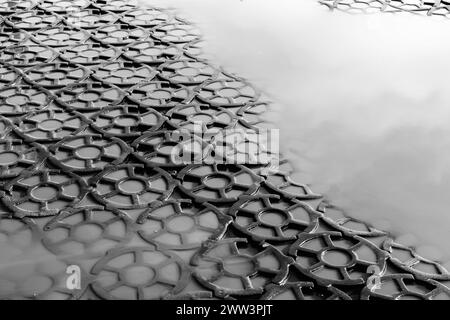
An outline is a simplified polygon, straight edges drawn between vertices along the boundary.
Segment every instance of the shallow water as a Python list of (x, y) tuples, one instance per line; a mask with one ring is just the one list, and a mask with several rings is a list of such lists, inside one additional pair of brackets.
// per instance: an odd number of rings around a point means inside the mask
[(418, 251), (430, 258), (450, 260), (450, 220), (448, 191), (450, 186), (450, 93), (448, 89), (450, 41), (445, 39), (450, 27), (450, 22), (436, 17), (418, 17), (408, 14), (393, 14), (351, 15), (339, 12), (330, 12), (314, 0), (293, 1), (224, 0), (140, 0), (153, 5), (172, 6), (200, 27), (206, 39), (205, 51), (228, 70), (249, 79), (281, 107), (281, 113), (274, 119), (281, 128), (282, 146), (289, 149), (288, 155), (300, 169), (302, 182), (310, 183), (316, 192), (322, 192), (351, 215), (371, 222), (376, 226), (396, 233), (405, 244), (418, 246)]

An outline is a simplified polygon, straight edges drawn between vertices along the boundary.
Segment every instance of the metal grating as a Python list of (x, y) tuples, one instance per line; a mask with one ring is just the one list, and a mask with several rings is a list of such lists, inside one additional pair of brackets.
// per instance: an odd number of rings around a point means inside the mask
[[(258, 165), (210, 163), (208, 159), (238, 154), (240, 145), (250, 142), (241, 136), (237, 144), (225, 147), (217, 156), (210, 153), (212, 141), (196, 136), (191, 126), (198, 122), (206, 132), (216, 133), (235, 128), (258, 130), (272, 126), (261, 117), (271, 106), (250, 83), (215, 66), (202, 57), (200, 32), (193, 25), (160, 8), (138, 8), (135, 1), (115, 0), (80, 0), (0, 1), (0, 240), (9, 249), (0, 259), (0, 299), (325, 299), (329, 300), (418, 298), (423, 299), (450, 299), (450, 273), (438, 262), (419, 257), (413, 249), (396, 243), (384, 232), (346, 215), (302, 183), (291, 178), (293, 170), (287, 161), (281, 160), (278, 172), (270, 170), (270, 155), (266, 163)], [(448, 15), (445, 1), (322, 0), (323, 5), (342, 10), (407, 11), (417, 13)], [(176, 162), (168, 156), (174, 150), (186, 152), (195, 159), (205, 160), (201, 165)], [(175, 133), (185, 128), (199, 149), (183, 150)], [(81, 286), (66, 287), (67, 269), (80, 267)], [(25, 259), (27, 268), (18, 268), (14, 258), (37, 254), (43, 259)]]

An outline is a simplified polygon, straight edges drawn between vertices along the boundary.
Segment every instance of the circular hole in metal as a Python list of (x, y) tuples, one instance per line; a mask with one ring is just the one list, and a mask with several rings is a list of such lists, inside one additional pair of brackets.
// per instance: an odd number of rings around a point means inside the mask
[(230, 178), (228, 176), (220, 174), (211, 174), (213, 175), (209, 175), (205, 180), (204, 183), (207, 187), (215, 189), (220, 189), (224, 188), (230, 184), (231, 182)]
[(126, 194), (134, 194), (139, 193), (145, 190), (145, 185), (142, 181), (135, 179), (128, 179), (119, 183), (118, 188), (119, 186), (120, 191), (121, 191)]
[(80, 93), (79, 99), (83, 101), (89, 102), (90, 101), (97, 101), (100, 97), (100, 95), (96, 92), (91, 91), (87, 91), (81, 94)]
[(28, 96), (20, 94), (16, 94), (16, 95), (9, 97), (6, 100), (7, 103), (13, 105), (23, 105), (29, 102), (29, 100)]
[(186, 68), (179, 69), (178, 72), (181, 75), (189, 77), (195, 76), (199, 75), (199, 71), (197, 69), (189, 67), (184, 67)]
[(272, 209), (262, 212), (260, 216), (260, 220), (264, 223), (271, 226), (280, 226), (284, 224), (287, 218), (285, 213), (281, 211)]
[(137, 124), (137, 120), (133, 117), (129, 116), (123, 116), (115, 119), (115, 123), (119, 126), (125, 127), (129, 127), (133, 126)]
[(348, 264), (352, 261), (352, 257), (347, 251), (336, 249), (331, 249), (326, 251), (322, 254), (322, 258), (325, 263), (331, 266), (336, 267), (343, 267), (348, 266)]
[(48, 201), (55, 198), (58, 194), (58, 190), (54, 187), (50, 186), (40, 186), (31, 191), (31, 195), (36, 199), (42, 201)]
[(19, 157), (16, 153), (12, 152), (2, 152), (4, 153), (0, 153), (0, 165), (5, 165), (3, 166), (10, 165), (16, 163), (19, 158)]
[(76, 153), (79, 158), (88, 160), (89, 159), (97, 159), (101, 154), (101, 150), (97, 147), (92, 146), (89, 146), (85, 147), (81, 147), (76, 150)]
[(61, 121), (54, 119), (43, 120), (39, 125), (39, 128), (45, 131), (52, 131), (60, 129), (63, 125), (63, 124)]

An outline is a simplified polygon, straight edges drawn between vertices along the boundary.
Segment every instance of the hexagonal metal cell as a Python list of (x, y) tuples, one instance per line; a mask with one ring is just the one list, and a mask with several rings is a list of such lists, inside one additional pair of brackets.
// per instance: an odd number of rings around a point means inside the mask
[(67, 137), (55, 144), (49, 147), (50, 160), (57, 166), (67, 171), (83, 173), (84, 172), (93, 172), (103, 170), (106, 166), (119, 164), (123, 162), (130, 152), (130, 149), (125, 142), (115, 137), (107, 138), (100, 135), (82, 135)]
[(35, 9), (33, 10), (25, 10), (17, 12), (7, 18), (5, 22), (13, 27), (18, 29), (31, 30), (36, 30), (45, 28), (51, 26), (55, 26), (60, 22), (62, 18), (57, 15), (53, 14), (41, 9)]
[(42, 110), (27, 115), (22, 118), (16, 129), (17, 133), (27, 141), (34, 142), (52, 142), (60, 140), (68, 136), (75, 135), (84, 130), (87, 125), (86, 120), (81, 114), (74, 112), (70, 112), (62, 110)]
[(135, 137), (147, 133), (158, 130), (165, 121), (165, 117), (155, 110), (148, 108), (141, 108), (135, 105), (118, 105), (105, 108), (90, 117), (92, 127), (105, 136), (109, 137), (113, 137), (115, 136), (123, 138)]
[(180, 48), (173, 44), (162, 42), (156, 42), (150, 39), (145, 39), (147, 40), (131, 43), (124, 48), (123, 49), (123, 55), (127, 58), (136, 62), (141, 63), (151, 64), (152, 65), (157, 64), (161, 64), (167, 61), (167, 59), (175, 59), (180, 57), (183, 55), (183, 51)]
[(39, 217), (56, 215), (66, 208), (78, 202), (84, 197), (87, 192), (87, 185), (82, 179), (73, 173), (60, 170), (47, 168), (43, 165), (35, 170), (26, 172), (26, 171), (3, 187), (6, 191), (2, 197), (3, 203), (14, 212), (16, 216), (21, 217), (25, 216), (32, 217)]
[(218, 75), (219, 71), (208, 63), (204, 61), (195, 60), (191, 59), (181, 59), (177, 60), (170, 60), (161, 65), (158, 69), (160, 70), (160, 77), (166, 80), (176, 84), (193, 85), (197, 85), (206, 81), (214, 78)]
[(233, 226), (247, 236), (256, 241), (267, 241), (271, 242), (288, 241), (296, 240), (299, 234), (315, 232), (319, 225), (319, 218), (321, 214), (315, 211), (305, 203), (295, 200), (291, 200), (287, 208), (279, 204), (279, 197), (272, 195), (256, 195), (254, 196), (241, 197), (231, 208), (229, 213), (234, 219)]
[(289, 247), (289, 254), (296, 259), (295, 267), (302, 273), (308, 277), (313, 279), (318, 283), (324, 285), (339, 285), (348, 286), (365, 284), (372, 273), (371, 269), (378, 269), (380, 273), (384, 273), (386, 267), (387, 253), (369, 241), (357, 236), (346, 236), (338, 232), (331, 231), (322, 233), (308, 234), (300, 234), (297, 241)]
[(197, 248), (201, 246), (203, 242), (210, 240), (216, 240), (222, 237), (231, 221), (230, 217), (223, 214), (215, 207), (207, 203), (199, 205), (192, 205), (191, 201), (183, 200), (168, 200), (166, 201), (153, 203), (150, 208), (140, 215), (137, 222), (141, 224), (138, 232), (141, 237), (150, 243), (156, 245), (157, 249), (182, 250)]
[(250, 195), (257, 191), (259, 184), (262, 180), (261, 177), (257, 176), (250, 170), (244, 166), (240, 165), (218, 165), (214, 164), (210, 165), (194, 164), (185, 167), (179, 173), (177, 177), (181, 182), (180, 186), (180, 190), (197, 202), (228, 203), (237, 201), (239, 197), (246, 195)]
[(77, 64), (68, 62), (62, 62), (58, 61), (58, 62), (47, 63), (38, 65), (25, 71), (26, 80), (32, 83), (48, 89), (56, 89), (81, 82), (87, 79), (91, 73), (89, 69)]
[(79, 44), (85, 42), (90, 36), (87, 32), (63, 25), (56, 26), (50, 26), (46, 28), (40, 29), (32, 33), (33, 38), (37, 40), (41, 43), (50, 47), (59, 48), (63, 48)]
[(188, 102), (192, 99), (193, 95), (192, 91), (188, 88), (181, 85), (177, 85), (164, 81), (150, 81), (140, 83), (130, 89), (130, 94), (129, 99), (143, 107), (158, 109), (156, 110), (170, 108), (180, 104)]
[(133, 235), (132, 222), (128, 216), (119, 210), (111, 209), (105, 210), (100, 205), (87, 208), (74, 208), (65, 210), (51, 220), (45, 225), (43, 243), (48, 249), (56, 255), (80, 256), (89, 258), (105, 256), (106, 252), (129, 241)]
[(159, 168), (147, 168), (140, 164), (134, 164), (130, 163), (106, 168), (96, 176), (91, 179), (91, 183), (93, 187), (92, 194), (96, 200), (108, 207), (125, 209), (146, 208), (151, 203), (157, 200), (166, 200), (171, 194), (175, 185), (173, 180), (167, 172)]
[(2, 54), (0, 58), (0, 62), (6, 63), (16, 67), (28, 67), (44, 63), (50, 62), (56, 58), (58, 53), (49, 47), (42, 45), (36, 44), (34, 45), (21, 45), (11, 46), (3, 49)]
[(121, 20), (126, 23), (132, 25), (146, 27), (154, 27), (165, 23), (171, 20), (172, 16), (165, 10), (153, 7), (154, 8), (148, 8), (144, 9), (138, 8), (127, 11), (121, 14)]
[(94, 77), (103, 82), (123, 87), (130, 87), (136, 85), (141, 82), (152, 80), (157, 74), (155, 70), (150, 67), (146, 65), (129, 61), (111, 61), (113, 62), (103, 63), (95, 69), (93, 76)]
[(84, 82), (68, 86), (55, 93), (60, 103), (70, 109), (80, 111), (91, 111), (98, 110), (113, 105), (119, 104), (125, 96), (127, 94), (118, 88), (118, 87), (100, 82), (92, 82)]
[(111, 251), (94, 265), (91, 272), (98, 278), (92, 285), (94, 292), (103, 299), (136, 299), (140, 300), (149, 299), (160, 299), (169, 294), (176, 294), (186, 287), (189, 277), (190, 271), (188, 265), (176, 255), (168, 251), (157, 250), (147, 247), (126, 247)]
[(265, 285), (272, 283), (281, 283), (287, 278), (289, 265), (292, 263), (292, 258), (288, 258), (272, 246), (267, 246), (252, 245), (243, 238), (231, 238), (222, 240), (205, 242), (203, 246), (192, 258), (191, 263), (194, 267), (194, 276), (203, 286), (214, 291), (216, 297), (239, 296), (245, 296), (259, 294), (263, 293)]
[(137, 26), (132, 26), (128, 24), (122, 23), (114, 23), (116, 24), (102, 26), (92, 31), (92, 36), (99, 41), (103, 43), (108, 45), (119, 46), (125, 46), (131, 43), (141, 41), (146, 39), (150, 36), (149, 32), (142, 28)]
[(116, 22), (119, 17), (114, 14), (110, 12), (97, 9), (91, 9), (87, 8), (85, 9), (79, 10), (69, 13), (65, 18), (66, 23), (71, 26), (76, 28), (87, 29), (93, 29), (112, 24)]

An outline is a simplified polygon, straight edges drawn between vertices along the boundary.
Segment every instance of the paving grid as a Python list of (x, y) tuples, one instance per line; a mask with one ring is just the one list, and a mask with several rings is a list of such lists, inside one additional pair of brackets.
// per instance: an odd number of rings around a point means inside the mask
[[(288, 161), (281, 160), (278, 172), (267, 170), (267, 165), (210, 164), (179, 165), (168, 158), (167, 151), (179, 142), (172, 135), (178, 128), (190, 129), (194, 120), (202, 119), (203, 128), (215, 132), (232, 128), (270, 128), (272, 124), (262, 116), (271, 106), (250, 83), (213, 65), (202, 57), (200, 33), (193, 25), (160, 8), (139, 8), (134, 0), (78, 0), (0, 1), (0, 194), (0, 240), (25, 254), (43, 251), (45, 258), (31, 262), (31, 270), (23, 273), (14, 266), (2, 265), (0, 271), (0, 299), (340, 299), (450, 299), (450, 274), (440, 263), (423, 258), (411, 248), (397, 243), (384, 232), (351, 217), (303, 184), (292, 179), (293, 170)], [(321, 0), (332, 8), (364, 7), (361, 2), (385, 11), (387, 7), (436, 15), (445, 2), (408, 1), (363, 0)], [(81, 267), (81, 286), (73, 288), (66, 287), (66, 268), (72, 265)], [(220, 186), (210, 184), (210, 180), (218, 177), (227, 182)], [(200, 146), (208, 146), (210, 142), (194, 136)]]

